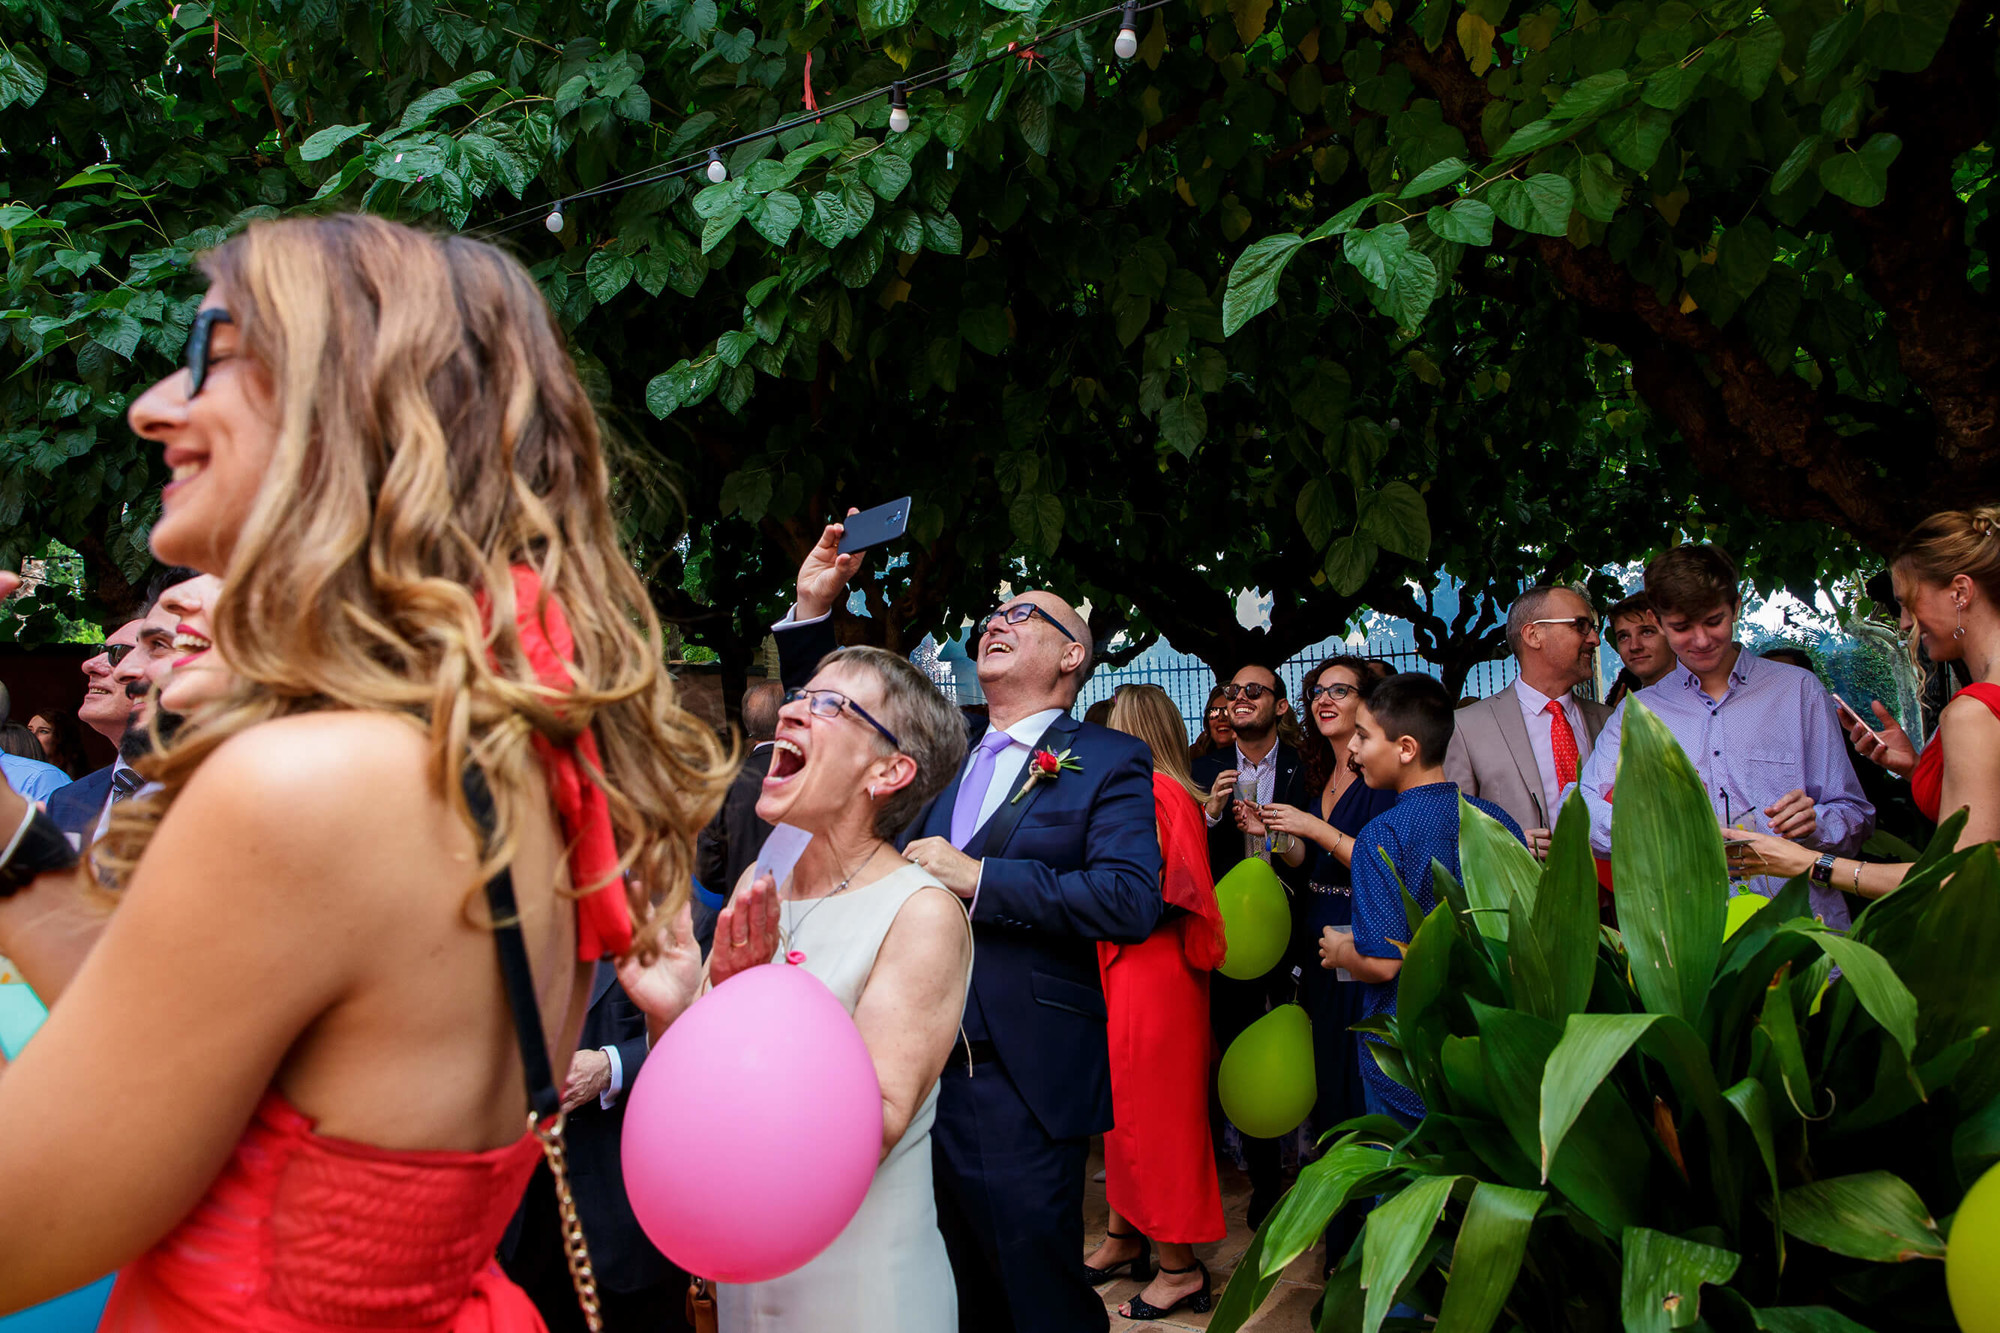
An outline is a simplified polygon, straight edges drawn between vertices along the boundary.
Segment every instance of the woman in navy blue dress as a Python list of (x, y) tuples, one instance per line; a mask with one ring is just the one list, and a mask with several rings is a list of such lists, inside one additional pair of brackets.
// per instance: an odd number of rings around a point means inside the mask
[[(1317, 1087), (1312, 1123), (1316, 1134), (1365, 1112), (1357, 1045), (1348, 1028), (1361, 1018), (1361, 986), (1320, 965), (1319, 941), (1328, 929), (1351, 930), (1352, 910), (1350, 871), (1355, 836), (1367, 822), (1395, 804), (1395, 792), (1371, 790), (1348, 764), (1348, 745), (1360, 705), (1362, 684), (1372, 678), (1366, 661), (1343, 654), (1323, 663), (1306, 677), (1301, 752), (1307, 789), (1318, 796), (1313, 811), (1276, 803), (1263, 807), (1263, 823), (1270, 831), (1294, 834), (1285, 856), (1290, 865), (1307, 867), (1307, 891), (1294, 906), (1293, 964), (1303, 969), (1301, 1001), (1311, 1020)], [(1335, 1219), (1333, 1243), (1345, 1232)], [(1329, 1244), (1330, 1258), (1340, 1257)]]

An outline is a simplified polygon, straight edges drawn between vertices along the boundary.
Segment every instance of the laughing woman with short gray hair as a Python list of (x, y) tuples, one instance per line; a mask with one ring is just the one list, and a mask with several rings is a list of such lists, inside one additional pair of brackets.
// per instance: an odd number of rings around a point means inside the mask
[(958, 1033), (972, 964), (972, 937), (965, 907), (926, 870), (899, 857), (891, 839), (956, 775), (966, 748), (965, 722), (928, 679), (905, 659), (878, 648), (845, 648), (826, 657), (806, 687), (786, 695), (757, 812), (762, 820), (803, 829), (813, 837), (785, 885), (773, 885), (769, 874), (742, 884), (717, 922), (712, 980), (793, 954), (848, 1007), (873, 1059), (883, 1099), (882, 1161), (860, 1210), (831, 1246), (808, 1265), (779, 1279), (718, 1288), (719, 1323), (724, 1333), (846, 1333), (947, 1330), (957, 1327), (957, 1297), (933, 1202), (931, 1133), (941, 1073)]

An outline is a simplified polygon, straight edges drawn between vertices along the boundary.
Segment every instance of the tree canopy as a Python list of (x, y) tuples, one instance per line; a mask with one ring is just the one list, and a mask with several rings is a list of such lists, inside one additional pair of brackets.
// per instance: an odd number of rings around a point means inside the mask
[[(0, 228), (9, 255), (0, 313), (15, 367), (0, 386), (0, 558), (19, 560), (55, 540), (83, 553), (88, 604), (106, 615), (129, 609), (160, 477), (157, 458), (117, 421), (132, 392), (174, 365), (201, 287), (192, 259), (250, 218), (344, 206), (493, 235), (532, 265), (620, 442), (619, 501), (660, 610), (740, 674), (825, 517), (911, 493), (911, 541), (861, 583), (871, 614), (848, 631), (900, 649), (987, 606), (1001, 578), (1074, 590), (1134, 652), (1160, 633), (1218, 666), (1287, 656), (1371, 607), (1409, 616), (1447, 675), (1497, 651), (1492, 612), (1528, 579), (1584, 576), (1694, 532), (1731, 542), (1763, 582), (1805, 590), (1857, 567), (1915, 515), (1966, 494), (1990, 464), (1996, 407), (1983, 247), (1994, 60), (1991, 4), (1624, 0), (1613, 9), (1507, 0), (1171, 0), (1141, 14), (1138, 58), (1112, 56), (1117, 13), (1051, 38), (1091, 9), (1059, 0), (665, 0), (121, 3), (8, 0), (0, 8)], [(1232, 605), (1245, 586), (1272, 595), (1270, 630), (1242, 631)], [(1430, 616), (1425, 591), (1447, 575), (1467, 585), (1458, 622)], [(705, 150), (803, 117), (808, 89), (823, 114), (722, 151), (727, 179), (709, 182)], [(912, 127), (890, 131), (888, 96), (835, 106), (907, 82)]]

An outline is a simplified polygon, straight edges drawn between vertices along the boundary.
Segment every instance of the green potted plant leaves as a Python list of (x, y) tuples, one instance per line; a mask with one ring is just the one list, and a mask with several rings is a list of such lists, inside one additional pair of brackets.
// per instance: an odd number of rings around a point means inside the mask
[(1963, 815), (1948, 819), (1901, 889), (1868, 907), (1845, 936), (1812, 919), (1804, 881), (1794, 882), (1725, 940), (1728, 878), (1720, 830), (1693, 768), (1664, 726), (1636, 702), (1628, 705), (1617, 788), (1613, 869), (1622, 933), (1599, 927), (1587, 815), (1573, 791), (1543, 865), (1483, 814), (1462, 805), (1462, 887), (1440, 872), (1441, 904), (1426, 918), (1412, 911), (1396, 1016), (1379, 1022), (1381, 1066), (1421, 1094), (1429, 1113), (1413, 1131), (1376, 1116), (1342, 1124), (1260, 1229), (1219, 1301), (1210, 1333), (1236, 1330), (1343, 1206), (1375, 1200), (1358, 1240), (1334, 1262), (1315, 1328), (1376, 1333), (1400, 1304), (1435, 1318), (1436, 1333), (1717, 1330), (1721, 1333), (1827, 1333), (1952, 1328), (1943, 1266), (1951, 1213), (2000, 1152), (2000, 982), (2000, 857), (1992, 843), (1956, 851)]

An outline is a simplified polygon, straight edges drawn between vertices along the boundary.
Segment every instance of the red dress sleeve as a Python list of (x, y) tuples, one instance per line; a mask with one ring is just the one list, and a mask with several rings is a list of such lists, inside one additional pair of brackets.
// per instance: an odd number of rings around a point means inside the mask
[(1199, 806), (1180, 784), (1168, 775), (1155, 771), (1154, 780), (1157, 819), (1162, 850), (1162, 896), (1165, 903), (1184, 909), (1189, 915), (1182, 920), (1183, 949), (1189, 965), (1199, 970), (1211, 970), (1220, 965), (1225, 953), (1224, 927), (1216, 899), (1208, 858), (1206, 825)]
[[(1941, 813), (1943, 776), (1945, 756), (1941, 737), (1935, 735), (1920, 756), (1910, 779), (1912, 796), (1925, 818), (1933, 823), (1937, 822)], [(2000, 685), (1978, 682), (1959, 690), (1959, 695), (1969, 695), (1985, 705), (2000, 718)]]

